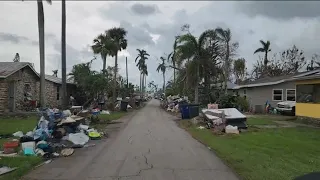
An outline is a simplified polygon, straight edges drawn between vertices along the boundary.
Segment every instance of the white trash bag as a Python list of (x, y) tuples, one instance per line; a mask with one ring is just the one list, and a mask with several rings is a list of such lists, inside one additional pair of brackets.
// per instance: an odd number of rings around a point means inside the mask
[(78, 145), (84, 145), (89, 141), (89, 137), (86, 134), (82, 133), (70, 133), (68, 136), (68, 140), (72, 142), (73, 144)]
[(22, 131), (20, 131), (13, 133), (13, 136), (16, 137), (20, 137), (20, 138), (24, 135)]
[(229, 125), (227, 127), (226, 125), (225, 132), (228, 133), (235, 134), (239, 134), (239, 131), (237, 126), (233, 126)]

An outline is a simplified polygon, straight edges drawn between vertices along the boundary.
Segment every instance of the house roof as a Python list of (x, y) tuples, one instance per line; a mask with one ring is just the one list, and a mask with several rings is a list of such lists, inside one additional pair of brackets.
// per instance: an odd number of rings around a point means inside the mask
[[(62, 84), (62, 79), (52, 75), (45, 75), (45, 79), (52, 82), (59, 84)], [(74, 82), (70, 80), (67, 79), (67, 84), (74, 84)]]
[(232, 89), (238, 89), (243, 88), (254, 87), (265, 86), (274, 85), (290, 81), (292, 81), (308, 77), (311, 77), (312, 74), (312, 76), (320, 73), (320, 69), (315, 70), (306, 72), (300, 72), (295, 74), (279, 76), (275, 77), (268, 77), (259, 79), (255, 81), (246, 83), (247, 84), (239, 85), (236, 86)]
[(316, 79), (320, 79), (320, 72), (315, 73), (304, 76), (296, 76), (292, 79), (297, 80), (305, 80)]
[[(227, 89), (232, 89), (237, 86), (237, 85), (231, 82), (227, 82)], [(213, 85), (217, 87), (225, 86), (224, 85), (224, 83), (219, 83), (215, 84), (211, 84), (213, 87)]]
[(6, 78), (11, 75), (23, 68), (26, 67), (30, 67), (33, 72), (38, 76), (38, 74), (34, 69), (32, 64), (27, 62), (0, 62), (0, 78)]
[[(0, 62), (0, 78), (6, 78), (20, 70), (26, 67), (28, 67), (34, 72), (36, 76), (40, 77), (40, 75), (36, 72), (31, 63), (27, 62)], [(62, 79), (51, 75), (45, 75), (45, 79), (47, 80), (58, 84), (62, 84)], [(70, 84), (74, 84), (74, 82), (70, 80), (67, 80), (67, 83)]]

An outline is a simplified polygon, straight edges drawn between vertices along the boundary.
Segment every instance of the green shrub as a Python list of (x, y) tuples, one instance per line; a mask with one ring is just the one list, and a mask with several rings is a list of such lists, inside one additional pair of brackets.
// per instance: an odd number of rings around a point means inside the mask
[(249, 103), (247, 99), (243, 97), (239, 96), (236, 98), (236, 103), (239, 110), (244, 112), (248, 112), (249, 108)]
[(228, 94), (224, 94), (220, 95), (220, 96), (217, 102), (219, 104), (219, 108), (235, 108), (237, 107), (236, 102), (236, 97), (232, 95)]
[(222, 96), (221, 94), (217, 102), (219, 104), (219, 108), (236, 108), (241, 111), (246, 112), (249, 110), (249, 103), (246, 98), (240, 96), (236, 96), (229, 94), (223, 94)]

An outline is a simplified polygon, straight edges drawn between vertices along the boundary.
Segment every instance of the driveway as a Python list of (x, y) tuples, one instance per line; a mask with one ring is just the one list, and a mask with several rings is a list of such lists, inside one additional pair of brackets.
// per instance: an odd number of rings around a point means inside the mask
[(238, 179), (230, 169), (206, 147), (194, 139), (186, 132), (178, 127), (172, 119), (176, 118), (159, 109), (159, 100), (151, 100), (143, 109), (120, 120), (122, 123), (115, 127), (115, 132), (111, 134), (107, 140), (99, 142), (96, 147), (81, 149), (74, 155), (68, 158), (60, 158), (35, 170), (25, 177), (25, 179), (71, 179), (102, 180), (121, 179), (130, 180), (188, 180), (236, 180)]

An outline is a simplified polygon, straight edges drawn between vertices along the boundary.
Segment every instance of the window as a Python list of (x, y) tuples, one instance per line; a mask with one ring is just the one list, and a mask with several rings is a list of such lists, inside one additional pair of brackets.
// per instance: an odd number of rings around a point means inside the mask
[(296, 100), (295, 95), (296, 97), (296, 90), (294, 89), (287, 89), (286, 92), (286, 100), (289, 101), (295, 101)]
[(246, 89), (244, 89), (243, 92), (244, 95), (246, 95)]
[(60, 96), (60, 87), (58, 85), (56, 91), (57, 100), (59, 100)]
[(283, 90), (281, 89), (273, 89), (273, 95), (272, 93), (273, 97), (272, 99), (274, 100), (272, 101), (282, 101), (283, 99)]
[(303, 85), (297, 85), (296, 88), (297, 98), (297, 102), (302, 103), (320, 103), (320, 84), (307, 84)]

